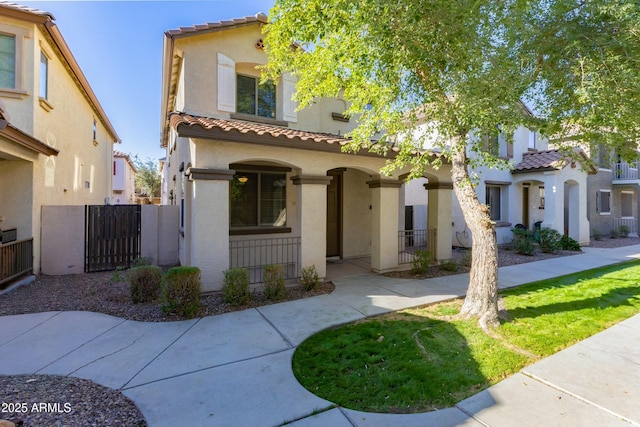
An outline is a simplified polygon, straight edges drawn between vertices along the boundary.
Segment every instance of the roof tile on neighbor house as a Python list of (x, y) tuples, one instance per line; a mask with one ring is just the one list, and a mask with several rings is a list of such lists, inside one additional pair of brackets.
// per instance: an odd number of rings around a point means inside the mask
[(533, 152), (527, 152), (523, 154), (522, 161), (515, 166), (511, 173), (519, 173), (558, 170), (562, 169), (568, 164), (573, 163), (572, 159), (577, 159), (586, 166), (586, 171), (591, 174), (596, 173), (597, 169), (592, 165), (584, 152), (579, 149), (575, 150), (574, 157), (558, 149), (548, 150)]
[(350, 140), (339, 135), (327, 133), (305, 131), (279, 126), (232, 119), (220, 119), (189, 115), (185, 113), (171, 113), (169, 120), (172, 127), (180, 133), (179, 126), (193, 127), (198, 126), (204, 130), (216, 130), (221, 131), (222, 135), (236, 136), (241, 135), (251, 136), (270, 137), (281, 140), (304, 141), (319, 143), (334, 144), (342, 146), (347, 144)]
[(4, 7), (15, 10), (29, 13), (42, 16), (47, 17), (53, 20), (55, 19), (53, 15), (49, 12), (30, 7), (10, 2), (6, 1), (0, 1), (0, 7)]
[(267, 16), (261, 12), (253, 16), (249, 16), (241, 18), (238, 18), (231, 20), (220, 21), (187, 27), (181, 27), (177, 29), (165, 31), (165, 34), (170, 37), (186, 35), (193, 33), (203, 32), (244, 25), (256, 22), (267, 23), (268, 21)]

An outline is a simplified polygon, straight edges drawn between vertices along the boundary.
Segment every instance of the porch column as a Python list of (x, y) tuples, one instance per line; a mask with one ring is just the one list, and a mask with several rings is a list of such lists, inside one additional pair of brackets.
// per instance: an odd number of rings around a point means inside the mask
[(385, 272), (394, 270), (398, 265), (398, 217), (399, 191), (403, 181), (379, 180), (366, 181), (372, 191), (372, 219), (371, 264), (374, 272)]
[(542, 228), (549, 228), (554, 229), (564, 235), (564, 183), (558, 179), (558, 175), (554, 172), (544, 172), (545, 201), (544, 214), (544, 219), (541, 225)]
[(318, 275), (321, 279), (326, 277), (326, 211), (327, 187), (332, 179), (332, 176), (320, 175), (297, 175), (290, 178), (296, 187), (296, 201), (298, 224), (301, 242), (300, 247), (300, 267), (303, 268), (311, 266), (315, 266)]
[(222, 288), (224, 276), (223, 272), (229, 268), (229, 181), (233, 179), (235, 171), (226, 169), (207, 169), (191, 167), (185, 172), (191, 182), (191, 196), (186, 202), (191, 205), (189, 224), (185, 224), (185, 243), (190, 249), (190, 265), (199, 267), (201, 271), (202, 288), (203, 292), (218, 290)]
[(432, 255), (438, 262), (451, 259), (452, 255), (452, 239), (453, 235), (452, 214), (452, 199), (453, 183), (428, 183), (423, 185), (428, 191), (428, 205), (427, 230), (436, 229), (436, 241), (435, 248), (428, 247), (428, 250), (435, 251)]

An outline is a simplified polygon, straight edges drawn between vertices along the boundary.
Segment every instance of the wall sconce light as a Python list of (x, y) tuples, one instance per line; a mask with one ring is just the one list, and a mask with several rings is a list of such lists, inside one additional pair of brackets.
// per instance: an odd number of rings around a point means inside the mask
[(248, 181), (248, 177), (244, 176), (242, 176), (238, 178), (238, 180), (239, 182), (244, 184), (245, 183)]

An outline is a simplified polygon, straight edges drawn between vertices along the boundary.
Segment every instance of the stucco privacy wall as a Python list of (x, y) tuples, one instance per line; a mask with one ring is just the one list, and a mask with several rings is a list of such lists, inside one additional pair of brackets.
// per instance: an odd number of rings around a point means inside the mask
[[(85, 215), (85, 206), (42, 206), (41, 259), (41, 273), (48, 275), (80, 274), (84, 272), (84, 251), (85, 237), (84, 233)], [(141, 255), (153, 258), (154, 263), (161, 265), (173, 265), (178, 263), (178, 239), (177, 228), (179, 215), (178, 206), (166, 206), (142, 205), (142, 216)]]

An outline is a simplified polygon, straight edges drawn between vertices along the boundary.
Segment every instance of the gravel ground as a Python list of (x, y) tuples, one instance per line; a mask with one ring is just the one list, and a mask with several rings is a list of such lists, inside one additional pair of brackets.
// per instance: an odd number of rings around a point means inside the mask
[[(146, 421), (135, 405), (119, 391), (100, 386), (88, 380), (71, 377), (40, 375), (0, 376), (0, 404), (8, 406), (1, 408), (0, 419), (7, 419), (26, 427), (56, 426), (146, 426)], [(38, 276), (36, 281), (4, 295), (0, 295), (0, 315), (6, 315), (50, 311), (86, 310), (104, 313), (132, 320), (155, 322), (181, 320), (178, 316), (163, 314), (158, 303), (139, 304), (135, 305), (130, 302), (128, 286), (123, 282), (111, 281), (112, 273), (94, 273), (68, 276)], [(232, 307), (224, 303), (219, 294), (206, 295), (201, 298), (202, 308), (198, 316), (208, 316), (270, 303), (258, 292), (253, 292), (251, 304), (240, 307)], [(536, 261), (554, 257), (574, 255), (578, 252), (562, 251), (556, 254), (545, 254), (539, 251), (532, 256), (519, 255), (504, 248), (499, 249), (499, 265), (504, 266)], [(441, 267), (432, 267), (426, 277), (440, 276), (468, 271), (461, 263), (467, 255), (465, 249), (455, 249), (452, 257), (459, 264), (454, 272)], [(333, 285), (329, 283), (314, 292), (304, 292), (300, 286), (287, 288), (286, 301), (333, 292)], [(592, 240), (591, 247), (610, 248), (640, 244), (640, 238), (620, 238), (614, 239)], [(7, 405), (25, 403), (28, 412), (19, 412)], [(33, 411), (35, 402), (37, 409), (41, 403), (55, 404), (43, 412)], [(393, 273), (400, 277), (416, 277), (407, 272)]]

